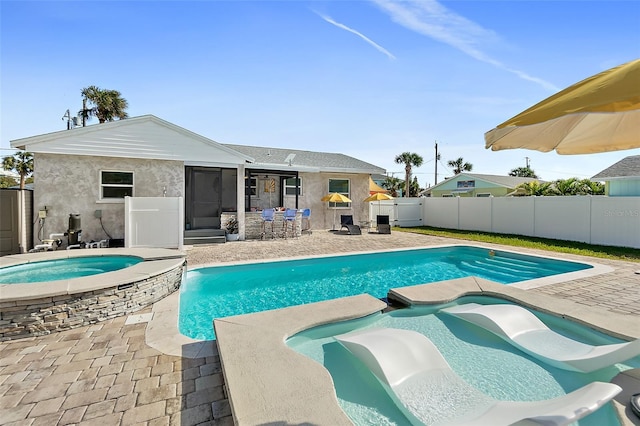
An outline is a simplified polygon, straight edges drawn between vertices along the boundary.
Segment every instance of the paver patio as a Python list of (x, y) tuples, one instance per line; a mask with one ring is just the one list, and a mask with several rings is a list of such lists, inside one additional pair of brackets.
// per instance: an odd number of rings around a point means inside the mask
[[(209, 342), (208, 356), (193, 358), (165, 354), (145, 344), (146, 317), (136, 315), (152, 313), (149, 307), (133, 316), (123, 317), (55, 334), (0, 343), (0, 424), (5, 425), (183, 425), (232, 425), (233, 421), (225, 392), (223, 375), (215, 343)], [(188, 249), (189, 267), (212, 263), (355, 252), (448, 244), (465, 244), (465, 241), (396, 232), (389, 235), (367, 234), (356, 236), (336, 234), (319, 230), (298, 239), (238, 242)], [(586, 310), (593, 306), (640, 318), (640, 275), (633, 273), (640, 268), (639, 263), (603, 260), (532, 250), (518, 250), (526, 253), (541, 254), (573, 260), (585, 260), (611, 266), (615, 271), (606, 274), (528, 290), (571, 300), (584, 305)], [(515, 250), (514, 248), (482, 244), (497, 249)]]

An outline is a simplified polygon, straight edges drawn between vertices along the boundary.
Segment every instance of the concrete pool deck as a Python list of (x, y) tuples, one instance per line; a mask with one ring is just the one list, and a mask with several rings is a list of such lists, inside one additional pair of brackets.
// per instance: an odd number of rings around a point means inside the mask
[[(167, 320), (172, 310), (177, 313), (177, 295), (174, 294), (135, 314), (51, 335), (0, 343), (0, 418), (3, 424), (29, 425), (48, 424), (133, 424), (156, 425), (234, 424), (217, 347), (225, 360), (225, 373), (230, 377), (229, 390), (234, 396), (235, 421), (239, 424), (267, 423), (271, 419), (278, 424), (294, 423), (290, 419), (303, 419), (296, 423), (308, 422), (321, 414), (314, 404), (321, 386), (317, 384), (303, 394), (303, 407), (276, 411), (272, 396), (286, 399), (293, 394), (289, 384), (296, 382), (293, 365), (308, 365), (305, 360), (296, 359), (292, 365), (280, 360), (282, 337), (274, 347), (258, 344), (274, 334), (257, 337), (254, 343), (246, 347), (250, 333), (264, 334), (263, 317), (241, 316), (223, 320), (218, 343), (193, 341), (173, 335)], [(288, 240), (239, 242), (188, 249), (187, 256), (190, 267), (220, 262), (236, 262), (296, 256), (308, 256), (451, 244), (465, 244), (464, 241), (397, 232), (387, 235), (368, 234), (352, 236), (315, 231), (311, 234)], [(580, 261), (585, 260), (609, 266), (612, 270), (604, 274), (522, 291), (562, 305), (564, 301), (571, 301), (576, 311), (591, 312), (612, 327), (625, 322), (640, 323), (640, 277), (634, 274), (639, 263), (602, 260), (540, 251), (517, 249), (521, 252)], [(384, 305), (376, 299), (366, 296), (356, 296), (342, 301), (321, 302), (319, 319), (308, 318), (302, 310), (287, 315), (285, 310), (269, 321), (294, 322), (285, 332), (292, 333), (304, 324), (379, 311)], [(335, 413), (317, 424), (350, 424), (343, 414)], [(245, 390), (244, 386), (257, 386), (245, 401), (235, 401), (237, 393)], [(330, 406), (332, 398), (324, 394), (321, 406)], [(496, 249), (514, 250), (515, 248), (489, 245)], [(310, 385), (298, 379), (298, 385)], [(236, 352), (244, 347), (248, 353)]]

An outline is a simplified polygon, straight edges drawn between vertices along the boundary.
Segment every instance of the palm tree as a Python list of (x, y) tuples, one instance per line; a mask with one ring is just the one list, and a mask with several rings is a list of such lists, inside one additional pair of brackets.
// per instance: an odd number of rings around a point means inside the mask
[[(128, 102), (122, 97), (120, 91), (105, 89), (101, 89), (96, 86), (90, 86), (82, 89), (81, 94), (83, 97), (83, 108), (79, 113), (83, 119), (83, 124), (90, 116), (95, 116), (102, 123), (115, 120), (115, 118), (122, 119), (129, 118), (126, 110), (128, 107)], [(87, 108), (87, 102), (93, 105)]]
[(509, 172), (509, 176), (520, 177), (528, 177), (532, 178), (539, 179), (539, 176), (536, 175), (535, 171), (528, 167), (519, 167), (513, 169)]
[(405, 152), (395, 157), (395, 162), (398, 164), (405, 164), (405, 196), (409, 198), (410, 194), (411, 176), (412, 166), (420, 167), (423, 162), (423, 158), (419, 155), (415, 153)]
[(464, 171), (472, 171), (473, 165), (471, 164), (472, 163), (464, 162), (464, 158), (460, 157), (457, 159), (448, 161), (448, 165), (454, 169), (453, 171), (456, 176)]
[(387, 176), (381, 185), (383, 188), (387, 189), (392, 197), (398, 197), (398, 191), (401, 187), (403, 183), (401, 179), (391, 176)]
[(551, 194), (551, 183), (547, 182), (541, 183), (537, 181), (531, 181), (520, 184), (517, 188), (522, 188), (527, 196), (542, 196)]
[(604, 195), (605, 191), (605, 186), (601, 182), (593, 181), (589, 179), (583, 179), (579, 181), (579, 188), (578, 193), (582, 194), (599, 195)]
[(17, 172), (20, 176), (20, 189), (23, 190), (25, 185), (25, 178), (33, 173), (34, 169), (34, 162), (32, 153), (25, 151), (18, 151), (12, 156), (7, 156), (3, 158), (2, 166), (4, 170)]
[(557, 194), (562, 196), (571, 195), (576, 195), (579, 189), (579, 182), (577, 178), (570, 178), (568, 179), (560, 179), (555, 181), (553, 185)]

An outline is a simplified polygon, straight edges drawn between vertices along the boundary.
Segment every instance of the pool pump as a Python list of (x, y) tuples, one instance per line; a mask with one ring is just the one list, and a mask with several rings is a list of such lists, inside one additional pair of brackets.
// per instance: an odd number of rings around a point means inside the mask
[(80, 214), (69, 214), (69, 223), (67, 232), (65, 234), (68, 239), (68, 245), (67, 249), (76, 248), (82, 247), (81, 242), (81, 232), (82, 234), (81, 225)]

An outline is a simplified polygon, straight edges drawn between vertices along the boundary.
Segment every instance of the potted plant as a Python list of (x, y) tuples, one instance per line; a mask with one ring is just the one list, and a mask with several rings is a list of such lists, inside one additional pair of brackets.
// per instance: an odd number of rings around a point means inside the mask
[(238, 230), (239, 226), (236, 216), (232, 216), (225, 222), (226, 237), (227, 241), (237, 241), (239, 238)]

